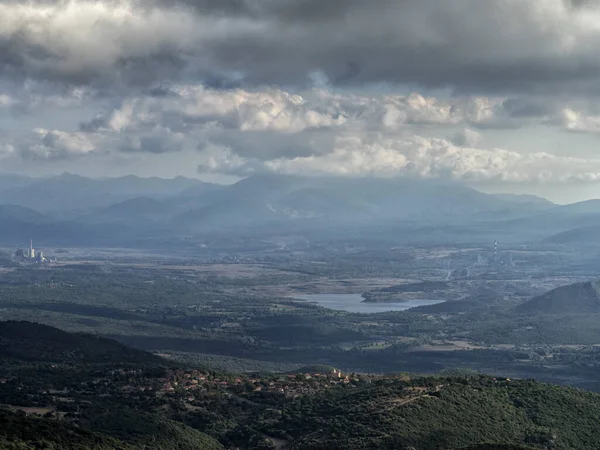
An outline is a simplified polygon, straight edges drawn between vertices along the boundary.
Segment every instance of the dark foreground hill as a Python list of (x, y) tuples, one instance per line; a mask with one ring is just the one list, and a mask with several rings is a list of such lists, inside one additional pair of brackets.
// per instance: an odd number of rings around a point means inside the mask
[[(133, 421), (128, 417), (107, 412), (105, 422), (94, 427), (105, 432), (91, 431), (86, 428), (52, 418), (28, 416), (22, 412), (1, 408), (0, 413), (0, 450), (24, 450), (45, 449), (68, 450), (136, 450), (144, 449), (177, 450), (218, 450), (223, 448), (215, 439), (182, 424), (168, 420), (161, 419), (141, 412), (136, 413)], [(109, 433), (117, 437), (110, 436)]]
[(0, 411), (0, 448), (6, 450), (30, 450), (44, 448), (113, 450), (119, 448), (125, 449), (132, 448), (114, 438), (99, 433), (95, 433), (77, 426), (47, 418), (27, 416), (25, 413), (13, 411), (3, 407)]
[(323, 366), (305, 367), (302, 374), (229, 375), (209, 370), (155, 364), (158, 357), (127, 348), (112, 341), (79, 334), (69, 334), (53, 328), (24, 322), (0, 322), (0, 358), (3, 364), (0, 385), (0, 427), (0, 448), (15, 449), (206, 449), (236, 448), (247, 449), (432, 449), (510, 450), (523, 449), (600, 449), (600, 396), (592, 393), (524, 380), (495, 379), (488, 376), (444, 376), (436, 377), (346, 375)]
[(7, 321), (9, 322), (0, 322), (0, 359), (5, 360), (9, 359), (25, 361), (44, 361), (60, 363), (135, 363), (149, 365), (159, 365), (163, 363), (162, 359), (149, 353), (131, 348), (112, 340), (84, 334), (68, 333), (49, 326), (28, 322)]
[[(68, 333), (52, 327), (28, 322), (0, 322), (0, 378), (0, 395), (0, 449), (31, 449), (102, 450), (107, 449), (215, 450), (223, 448), (216, 439), (153, 410), (152, 405), (156, 404), (155, 393), (165, 375), (167, 362), (152, 354), (131, 348), (112, 340), (84, 334)], [(145, 389), (152, 392), (143, 398)]]
[(517, 307), (516, 311), (522, 313), (568, 314), (581, 314), (596, 313), (600, 312), (600, 283), (596, 281), (592, 282), (587, 282), (577, 283), (559, 287), (533, 299)]

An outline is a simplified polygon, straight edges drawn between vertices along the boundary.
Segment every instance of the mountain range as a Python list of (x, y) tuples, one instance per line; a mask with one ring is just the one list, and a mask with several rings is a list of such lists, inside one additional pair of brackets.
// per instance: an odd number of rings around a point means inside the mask
[(84, 242), (95, 245), (150, 245), (158, 239), (164, 241), (166, 236), (187, 236), (231, 233), (235, 234), (284, 235), (317, 233), (339, 237), (340, 233), (369, 235), (369, 229), (404, 240), (417, 239), (451, 241), (455, 238), (487, 241), (491, 239), (552, 242), (571, 244), (581, 243), (576, 233), (568, 233), (583, 227), (593, 236), (600, 221), (600, 201), (589, 201), (560, 207), (540, 197), (505, 194), (489, 195), (458, 184), (415, 180), (331, 177), (307, 177), (267, 174), (252, 176), (231, 185), (219, 185), (181, 177), (173, 179), (127, 177), (108, 179), (93, 179), (71, 174), (41, 179), (0, 174), (0, 235), (3, 244), (19, 244), (33, 238), (45, 245), (80, 245)]

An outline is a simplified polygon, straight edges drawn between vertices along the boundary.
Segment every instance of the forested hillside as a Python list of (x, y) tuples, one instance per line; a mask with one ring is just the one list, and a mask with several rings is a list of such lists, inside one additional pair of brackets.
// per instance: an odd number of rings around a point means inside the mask
[(551, 314), (579, 314), (596, 313), (600, 312), (600, 296), (599, 294), (600, 282), (582, 282), (559, 287), (533, 299), (515, 308), (519, 312), (542, 313)]
[(0, 446), (9, 449), (201, 449), (238, 448), (259, 449), (488, 449), (598, 449), (600, 445), (597, 420), (600, 415), (600, 395), (531, 381), (481, 376), (434, 376), (345, 374), (330, 367), (316, 366), (285, 374), (229, 374), (170, 363), (147, 353), (129, 349), (112, 341), (79, 334), (69, 334), (53, 328), (24, 322), (0, 323), (0, 352), (11, 357), (3, 359), (1, 368), (5, 378), (0, 379)]

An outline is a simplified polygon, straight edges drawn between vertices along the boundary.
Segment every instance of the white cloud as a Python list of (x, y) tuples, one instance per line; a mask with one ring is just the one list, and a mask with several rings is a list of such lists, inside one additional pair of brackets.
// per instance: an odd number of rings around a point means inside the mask
[(504, 98), (492, 98), (472, 97), (442, 100), (413, 93), (409, 95), (363, 96), (348, 94), (335, 94), (325, 90), (314, 90), (295, 94), (276, 88), (250, 91), (242, 89), (228, 90), (215, 90), (196, 85), (177, 85), (170, 90), (168, 95), (157, 97), (138, 97), (126, 99), (119, 108), (98, 116), (92, 121), (81, 126), (87, 130), (102, 128), (114, 131), (136, 130), (160, 125), (192, 129), (201, 125), (215, 126), (244, 132), (259, 131), (269, 131), (281, 133), (296, 133), (313, 129), (378, 129), (390, 131), (411, 125), (443, 125), (502, 126), (507, 120), (503, 106)]
[(89, 74), (112, 76), (117, 65), (130, 59), (146, 57), (171, 50), (175, 52), (184, 51), (191, 35), (197, 36), (194, 22), (190, 16), (179, 10), (157, 9), (144, 10), (127, 1), (104, 2), (100, 1), (75, 1), (48, 3), (25, 2), (0, 4), (0, 39), (16, 39), (23, 48), (35, 48), (51, 57), (41, 58), (33, 54), (20, 54), (22, 64), (31, 72), (52, 78), (62, 76), (75, 79), (84, 78)]
[[(79, 131), (68, 131), (41, 129), (35, 131), (34, 142), (27, 138), (15, 142), (13, 156), (40, 160), (70, 159), (106, 153), (127, 153), (129, 158), (198, 150), (200, 172), (244, 175), (261, 171), (348, 175), (405, 176), (473, 181), (537, 182), (558, 182), (595, 180), (600, 172), (597, 160), (558, 157), (545, 153), (527, 154), (501, 149), (482, 148), (484, 129), (538, 123), (574, 131), (600, 132), (600, 120), (594, 115), (526, 99), (508, 100), (501, 97), (460, 97), (438, 98), (414, 93), (407, 95), (363, 95), (320, 89), (292, 93), (279, 88), (218, 90), (196, 85), (180, 84), (166, 88), (158, 95), (131, 95), (112, 108), (110, 98), (105, 112), (82, 124)], [(91, 95), (88, 90), (74, 90), (62, 95), (67, 105)], [(445, 135), (447, 139), (431, 138), (430, 134)]]
[(273, 88), (261, 91), (248, 91), (240, 89), (224, 91), (206, 89), (199, 86), (184, 86), (173, 89), (178, 95), (173, 105), (173, 99), (167, 100), (167, 104), (175, 109), (180, 106), (184, 116), (188, 119), (204, 120), (209, 121), (214, 120), (226, 126), (230, 124), (242, 131), (274, 131), (288, 133), (299, 132), (309, 128), (335, 127), (343, 125), (346, 121), (342, 111), (328, 110), (316, 103), (310, 103), (303, 96), (286, 92), (280, 89)]
[(8, 95), (4, 94), (0, 94), (0, 107), (7, 107), (11, 106), (16, 103), (16, 100), (12, 97)]
[(261, 166), (261, 162), (251, 160), (243, 157), (235, 153), (229, 148), (216, 145), (210, 143), (202, 149), (198, 169), (199, 173), (216, 173), (242, 175), (249, 175), (255, 172), (257, 167)]
[(14, 154), (15, 154), (16, 150), (13, 144), (5, 143), (0, 143), (0, 158), (2, 158), (10, 156)]
[(56, 89), (56, 86), (51, 84), (30, 82), (20, 83), (1, 83), (0, 77), (0, 91), (8, 92), (5, 94), (0, 94), (0, 108), (4, 108), (11, 113), (19, 116), (30, 115), (42, 111), (52, 111), (53, 115), (58, 115), (64, 112), (87, 105), (92, 103), (95, 95), (92, 90), (85, 88), (64, 88)]
[[(321, 155), (290, 158), (280, 158), (264, 161), (239, 156), (223, 148), (220, 154), (215, 148), (211, 149), (213, 156), (210, 161), (210, 172), (219, 172), (231, 174), (241, 174), (258, 171), (268, 171), (291, 174), (315, 175), (370, 176), (404, 176), (431, 179), (448, 179), (469, 182), (495, 181), (517, 183), (557, 183), (579, 181), (600, 181), (600, 160), (559, 157), (545, 153), (525, 154), (499, 149), (490, 150), (455, 146), (451, 142), (441, 139), (416, 137), (406, 140), (398, 140), (387, 138), (366, 139), (356, 135), (337, 138), (334, 149)], [(202, 172), (208, 168), (204, 165), (198, 169)]]
[[(596, 45), (600, 37), (600, 10), (596, 1), (564, 0), (378, 0), (375, 7), (366, 1), (322, 2), (311, 0), (263, 1), (115, 0), (0, 0), (0, 114), (7, 118), (0, 144), (0, 156), (33, 166), (44, 167), (100, 161), (107, 152), (111, 161), (143, 161), (146, 167), (179, 158), (204, 172), (244, 175), (261, 171), (349, 175), (406, 176), (523, 183), (589, 181), (598, 179), (598, 160), (561, 157), (538, 151), (552, 138), (533, 139), (551, 128), (557, 147), (572, 138), (572, 155), (585, 154), (594, 145), (593, 136), (576, 136), (562, 131), (600, 134), (600, 110), (597, 105), (600, 68)], [(519, 138), (520, 152), (509, 151)]]
[(564, 108), (557, 120), (567, 131), (595, 133), (600, 133), (600, 115), (586, 114), (570, 108)]
[[(174, 85), (161, 96), (134, 96), (123, 100), (120, 106), (99, 115), (91, 121), (80, 125), (83, 131), (140, 132), (160, 128), (174, 132), (187, 134), (202, 133), (206, 136), (217, 131), (238, 132), (268, 132), (291, 135), (313, 130), (323, 130), (337, 133), (341, 131), (354, 131), (392, 133), (409, 132), (414, 127), (448, 127), (455, 130), (450, 140), (460, 146), (478, 146), (482, 141), (481, 131), (490, 128), (507, 130), (539, 125), (549, 126), (568, 131), (600, 132), (600, 115), (594, 114), (595, 102), (522, 97), (461, 97), (435, 98), (414, 92), (408, 95), (361, 95), (318, 89), (293, 93), (274, 87), (257, 90), (236, 89), (228, 90), (211, 89), (198, 85)], [(575, 103), (579, 109), (573, 109), (569, 103)]]
[(84, 156), (93, 152), (96, 148), (89, 136), (83, 133), (75, 132), (71, 133), (58, 130), (35, 129), (37, 136), (37, 142), (28, 145), (22, 149), (23, 155), (29, 158), (53, 160), (58, 159), (67, 159)]

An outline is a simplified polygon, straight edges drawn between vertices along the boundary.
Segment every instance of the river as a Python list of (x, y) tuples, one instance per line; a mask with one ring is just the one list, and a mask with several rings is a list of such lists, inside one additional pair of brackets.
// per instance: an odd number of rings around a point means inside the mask
[(390, 303), (367, 303), (363, 302), (364, 299), (361, 294), (308, 294), (304, 295), (293, 295), (294, 299), (310, 302), (329, 309), (357, 313), (376, 313), (394, 311), (404, 311), (414, 307), (431, 305), (443, 303), (443, 300), (409, 300), (404, 302)]

